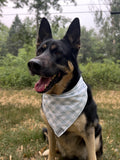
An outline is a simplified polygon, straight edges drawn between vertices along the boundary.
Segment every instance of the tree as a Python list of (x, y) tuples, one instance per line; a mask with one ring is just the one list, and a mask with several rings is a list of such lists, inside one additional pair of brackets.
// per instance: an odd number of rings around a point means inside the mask
[(16, 15), (15, 20), (14, 20), (9, 32), (9, 35), (7, 40), (8, 48), (8, 52), (12, 54), (17, 56), (18, 54), (18, 49), (23, 47), (24, 41), (24, 25), (23, 27), (22, 23), (19, 18), (18, 15)]
[[(58, 11), (62, 12), (62, 8), (59, 2), (61, 1), (59, 0), (36, 0), (32, 1), (26, 0), (11, 0), (15, 5), (16, 8), (23, 8), (25, 5), (28, 6), (30, 12), (35, 11), (36, 17), (36, 26), (37, 32), (38, 34), (39, 25), (41, 18), (41, 17), (46, 16), (48, 19), (49, 17), (49, 21), (51, 19), (49, 11), (50, 8), (51, 10), (51, 8)], [(59, 18), (57, 17), (54, 18), (54, 23), (55, 21), (54, 29), (56, 24), (56, 26), (61, 23), (58, 22), (66, 22), (66, 20), (68, 20), (63, 17), (59, 16)], [(76, 4), (75, 0), (67, 0), (63, 2), (67, 3), (72, 3)], [(0, 0), (2, 3), (2, 4), (6, 2), (7, 4), (8, 0)], [(59, 20), (61, 21), (58, 21)]]
[[(62, 8), (59, 2), (61, 1), (59, 0), (36, 0), (32, 1), (26, 0), (11, 0), (15, 5), (16, 8), (23, 8), (25, 5), (29, 7), (29, 11), (30, 11), (34, 10), (36, 14), (36, 18), (37, 30), (39, 25), (39, 20), (41, 19), (41, 15), (44, 16), (42, 15), (49, 17), (50, 17), (49, 9), (51, 9), (51, 8), (56, 10), (62, 12)], [(2, 6), (6, 5), (8, 2), (8, 0), (0, 0), (0, 8), (1, 10)], [(76, 6), (76, 4), (75, 0), (67, 0), (63, 2), (68, 3), (74, 3)]]
[(95, 33), (93, 29), (88, 30), (84, 27), (81, 27), (81, 46), (80, 50), (79, 59), (77, 59), (81, 62), (85, 63), (89, 60), (87, 59), (91, 59), (93, 61), (102, 61), (104, 57), (104, 43), (100, 40), (98, 35)]
[(9, 31), (8, 27), (1, 23), (0, 24), (0, 56), (5, 56), (7, 52), (7, 48), (6, 43)]
[(64, 16), (55, 16), (53, 20), (51, 21), (52, 25), (53, 33), (53, 37), (57, 39), (63, 38), (64, 34), (65, 36), (65, 33), (66, 29), (65, 31), (66, 25), (70, 20), (69, 18), (65, 18)]
[[(54, 8), (56, 10), (61, 12), (62, 10), (62, 8), (60, 4), (59, 3), (60, 0), (35, 0), (31, 2), (28, 0), (13, 0), (16, 6), (16, 8), (22, 7), (21, 8), (25, 5), (29, 6), (29, 11), (30, 11), (34, 10), (36, 14), (36, 20), (37, 32), (39, 27), (39, 22), (41, 18), (42, 15), (46, 16), (50, 18), (50, 16), (49, 9)], [(70, 2), (76, 4), (75, 1), (76, 0), (66, 0), (65, 3)]]
[(1, 8), (6, 5), (7, 1), (8, 0), (0, 0), (0, 12), (2, 12)]
[(7, 39), (7, 43), (8, 53), (10, 53), (16, 56), (18, 55), (18, 50), (24, 46), (25, 44), (30, 45), (32, 45), (32, 43), (36, 33), (35, 27), (33, 21), (28, 18), (25, 19), (23, 23), (21, 21), (18, 16), (17, 14), (15, 18), (15, 19), (10, 29), (9, 34)]
[(31, 45), (32, 45), (33, 41), (34, 38), (35, 40), (36, 34), (36, 27), (34, 23), (34, 20), (33, 19), (29, 19), (29, 17), (28, 17), (24, 20), (23, 24), (24, 32), (24, 44)]
[(109, 14), (106, 18), (104, 15), (102, 11), (96, 11), (95, 16), (95, 21), (97, 25), (100, 29), (100, 30), (101, 39), (103, 39), (105, 46), (105, 53), (108, 58), (112, 58), (112, 57), (116, 60), (120, 59), (120, 15), (114, 14), (116, 15), (111, 15), (110, 13), (112, 12), (116, 12), (120, 11), (120, 5), (119, 1), (113, 0), (103, 0), (108, 4), (110, 5), (107, 5), (107, 9), (109, 10)]

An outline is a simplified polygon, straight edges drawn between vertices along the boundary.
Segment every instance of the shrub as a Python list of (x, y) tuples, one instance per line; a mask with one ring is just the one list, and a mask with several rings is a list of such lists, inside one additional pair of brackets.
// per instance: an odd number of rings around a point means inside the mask
[(19, 50), (19, 53), (17, 57), (10, 54), (6, 54), (8, 55), (2, 60), (2, 66), (0, 68), (0, 87), (10, 87), (21, 88), (34, 86), (33, 85), (37, 78), (38, 80), (37, 76), (31, 76), (28, 69), (27, 64), (28, 61), (35, 56), (35, 47), (27, 46), (25, 46), (25, 47)]
[(120, 64), (109, 61), (105, 61), (104, 63), (95, 63), (89, 62), (88, 64), (84, 65), (80, 65), (81, 71), (82, 69), (82, 74), (86, 82), (92, 86), (92, 87), (97, 88), (102, 88), (100, 87), (107, 89), (118, 89), (119, 86), (120, 88)]
[[(25, 46), (23, 47), (25, 48), (19, 49), (19, 53), (17, 57), (10, 54), (6, 54), (8, 55), (2, 59), (1, 58), (0, 67), (0, 87), (11, 87), (18, 88), (33, 87), (36, 81), (39, 79), (38, 76), (34, 76), (34, 77), (30, 75), (27, 65), (27, 63), (31, 58), (35, 57), (35, 47), (33, 46), (27, 46), (29, 45)], [(86, 64), (80, 64), (80, 68), (85, 81), (93, 87), (96, 88), (102, 88), (100, 87), (107, 89), (118, 89), (119, 86), (120, 88), (120, 66), (119, 62), (117, 63), (113, 63), (115, 62), (108, 60), (106, 60), (102, 63), (94, 63), (90, 61)]]

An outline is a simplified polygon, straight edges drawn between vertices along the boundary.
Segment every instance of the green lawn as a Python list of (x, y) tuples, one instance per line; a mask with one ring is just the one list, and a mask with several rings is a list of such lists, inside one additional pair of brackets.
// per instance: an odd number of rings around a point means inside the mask
[[(0, 89), (0, 160), (42, 160), (40, 153), (46, 145), (43, 139), (41, 131), (44, 125), (40, 116), (40, 112), (41, 98), (40, 94), (35, 93), (35, 91), (26, 89), (26, 90), (16, 90), (8, 89), (10, 90)], [(102, 90), (98, 91), (94, 90), (93, 93), (96, 101), (98, 105), (98, 112), (103, 130), (104, 151), (103, 160), (120, 160), (120, 91), (108, 91)]]

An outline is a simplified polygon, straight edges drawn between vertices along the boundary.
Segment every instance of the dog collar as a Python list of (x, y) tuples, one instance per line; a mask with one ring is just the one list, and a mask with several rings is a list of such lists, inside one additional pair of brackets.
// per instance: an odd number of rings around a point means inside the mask
[(45, 115), (47, 119), (49, 124), (52, 128), (57, 137), (59, 137), (63, 134), (64, 134), (67, 129), (75, 122), (82, 112), (87, 102), (88, 95), (87, 94), (87, 86), (83, 80), (83, 78), (81, 77), (75, 87), (69, 91), (60, 95), (55, 95), (43, 94), (43, 102), (42, 100), (43, 110)]

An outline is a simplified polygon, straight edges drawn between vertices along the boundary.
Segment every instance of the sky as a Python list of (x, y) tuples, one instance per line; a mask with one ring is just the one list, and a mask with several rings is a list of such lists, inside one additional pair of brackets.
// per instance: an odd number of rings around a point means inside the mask
[[(63, 10), (61, 15), (65, 16), (66, 17), (73, 19), (76, 17), (78, 17), (80, 20), (81, 25), (84, 26), (89, 29), (94, 28), (95, 28), (94, 18), (94, 14), (90, 11), (97, 10), (101, 10), (99, 9), (106, 10), (105, 3), (104, 5), (104, 0), (76, 0), (77, 4), (77, 6), (75, 6), (72, 4), (66, 4), (62, 1), (64, 0), (60, 0), (60, 4), (62, 5)], [(28, 12), (28, 8), (26, 5), (24, 8), (20, 9), (15, 9), (13, 8), (14, 4), (13, 3), (9, 1), (8, 5), (1, 10), (3, 11), (2, 14), (4, 16), (0, 17), (0, 21), (9, 27), (10, 27), (14, 19), (16, 14), (18, 14), (20, 19), (23, 21), (26, 17), (34, 18), (34, 12)], [(52, 13), (52, 16), (58, 14), (56, 15), (60, 15), (56, 12), (58, 11), (52, 10), (49, 11)]]

